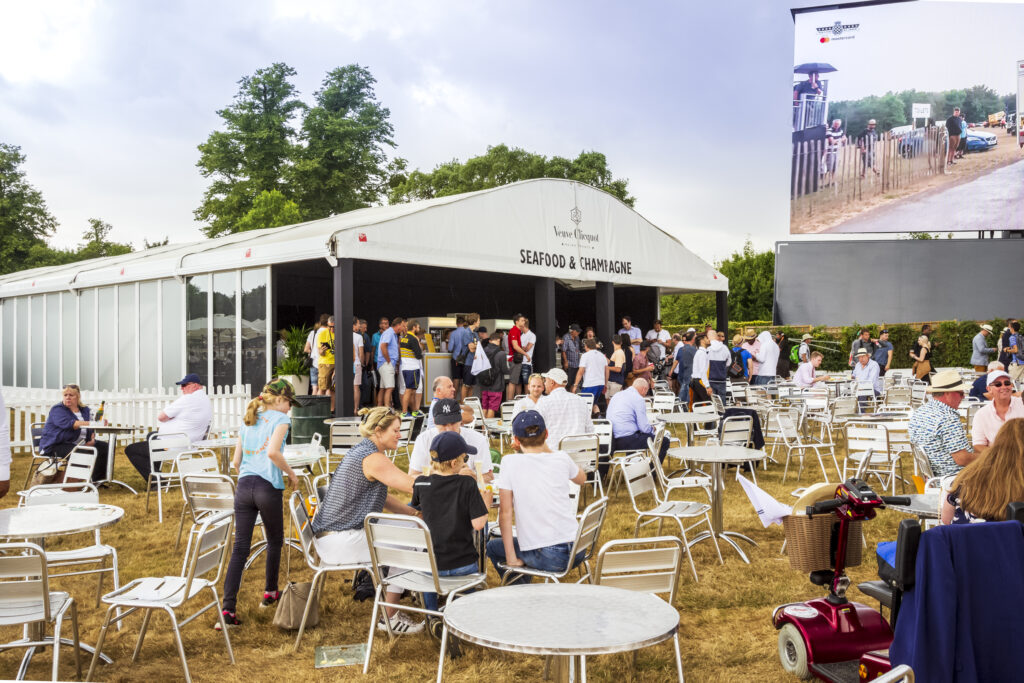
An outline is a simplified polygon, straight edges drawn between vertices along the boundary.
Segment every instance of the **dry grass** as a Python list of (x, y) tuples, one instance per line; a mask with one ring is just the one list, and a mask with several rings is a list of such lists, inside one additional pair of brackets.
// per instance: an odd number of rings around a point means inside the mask
[[(770, 622), (773, 608), (781, 603), (815, 597), (821, 593), (778, 552), (783, 539), (781, 527), (763, 528), (738, 484), (730, 478), (726, 483), (725, 528), (752, 536), (760, 545), (749, 550), (752, 565), (746, 565), (723, 543), (724, 565), (719, 565), (710, 544), (704, 541), (693, 550), (701, 582), (695, 583), (686, 566), (676, 601), (681, 617), (681, 640), (685, 674), (690, 681), (790, 681), (782, 672), (776, 652), (776, 633)], [(245, 625), (230, 630), (237, 663), (230, 666), (221, 636), (211, 628), (215, 617), (208, 613), (185, 628), (183, 638), (192, 676), (196, 681), (247, 682), (280, 679), (322, 680), (360, 677), (359, 667), (317, 670), (313, 666), (314, 647), (365, 642), (371, 605), (352, 601), (350, 584), (338, 576), (329, 578), (323, 595), (320, 626), (307, 631), (300, 652), (292, 653), (294, 632), (282, 632), (271, 624), (272, 610), (259, 610), (264, 565), (259, 560), (243, 579), (238, 608)], [(125, 508), (123, 521), (103, 531), (103, 540), (119, 550), (122, 584), (138, 577), (178, 574), (182, 554), (172, 549), (182, 500), (174, 491), (162, 525), (157, 523), (155, 509), (145, 513), (144, 499), (117, 487), (101, 491), (101, 501)], [(104, 650), (115, 662), (97, 669), (98, 681), (181, 680), (182, 673), (166, 617), (154, 615), (139, 663), (129, 661), (141, 617), (129, 616), (122, 631), (110, 630)], [(376, 640), (367, 681), (429, 681), (436, 673), (437, 646), (425, 633), (387, 642), (386, 636)], [(542, 659), (467, 646), (465, 657), (445, 663), (446, 681), (541, 680)], [(639, 652), (635, 668), (626, 654), (592, 658), (587, 666), (592, 681), (666, 681), (675, 675), (671, 642)], [(70, 591), (78, 601), (83, 642), (95, 643), (104, 611), (94, 606), (95, 578), (56, 579), (55, 589)], [(887, 510), (865, 527), (869, 543), (864, 564), (851, 571), (854, 583), (875, 577), (872, 549), (878, 540), (893, 539), (901, 514)], [(601, 541), (631, 536), (635, 517), (624, 488), (613, 495)], [(771, 464), (768, 472), (758, 471), (758, 483), (782, 502), (791, 502), (792, 476), (784, 486), (780, 483), (782, 466)], [(0, 678), (13, 678), (22, 651), (9, 651), (0, 658)], [(50, 650), (35, 657), (28, 678), (49, 679)], [(116, 477), (135, 485), (140, 479), (121, 453), (116, 460)], [(297, 552), (291, 552), (291, 579), (305, 582), (311, 577)], [(23, 481), (28, 458), (16, 457), (11, 482)], [(70, 649), (63, 651), (62, 677), (71, 679), (74, 673)], [(0, 635), (5, 641), (19, 637), (21, 631), (8, 627)], [(13, 493), (2, 501), (6, 507), (17, 503)], [(870, 603), (857, 590), (851, 589), (852, 598)], [(66, 541), (55, 538), (50, 547), (59, 547)], [(805, 471), (802, 483), (811, 483), (811, 476)], [(492, 568), (492, 585), (498, 585)]]

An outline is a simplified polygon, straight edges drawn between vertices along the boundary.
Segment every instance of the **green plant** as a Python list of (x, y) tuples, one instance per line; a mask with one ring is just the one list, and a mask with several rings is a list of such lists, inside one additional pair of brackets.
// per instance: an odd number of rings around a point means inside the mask
[(309, 371), (306, 365), (303, 357), (296, 357), (288, 356), (283, 359), (279, 365), (275, 366), (274, 371), (275, 376), (280, 377), (289, 375), (300, 376), (308, 375)]
[(305, 351), (305, 343), (310, 331), (310, 327), (303, 326), (293, 326), (280, 332), (285, 344), (286, 353), (280, 364), (275, 367), (274, 371), (276, 376), (288, 375), (303, 376), (309, 374), (306, 364), (307, 355)]

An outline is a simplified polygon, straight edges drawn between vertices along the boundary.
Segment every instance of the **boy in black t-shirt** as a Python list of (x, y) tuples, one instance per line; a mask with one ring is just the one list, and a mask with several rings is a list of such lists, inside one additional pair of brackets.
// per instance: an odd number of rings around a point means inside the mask
[[(434, 471), (428, 476), (418, 476), (414, 482), (411, 506), (420, 510), (424, 521), (430, 530), (439, 576), (462, 576), (479, 572), (478, 555), (473, 539), (473, 531), (484, 529), (488, 513), (487, 503), (488, 493), (478, 489), (474, 472), (466, 466), (467, 454), (476, 454), (476, 447), (468, 446), (460, 434), (453, 432), (442, 432), (431, 442), (430, 450)], [(423, 593), (424, 608), (431, 610), (437, 610), (437, 593)]]

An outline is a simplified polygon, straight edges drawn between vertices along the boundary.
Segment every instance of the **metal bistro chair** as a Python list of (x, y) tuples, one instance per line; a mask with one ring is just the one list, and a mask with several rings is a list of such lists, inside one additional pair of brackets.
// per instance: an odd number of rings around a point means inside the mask
[[(53, 636), (34, 640), (27, 636), (22, 639), (0, 644), (0, 651), (13, 648), (35, 648), (47, 646), (53, 646), (52, 681), (59, 680), (60, 647), (61, 643), (60, 633), (65, 614), (70, 610), (77, 677), (81, 679), (81, 668), (77, 611), (74, 599), (66, 592), (49, 591), (46, 555), (38, 545), (30, 543), (2, 543), (0, 547), (0, 626), (27, 625), (36, 623), (53, 624)], [(17, 679), (23, 679), (26, 673), (27, 664), (23, 663), (17, 674)]]
[(348, 450), (363, 440), (363, 436), (359, 433), (360, 422), (356, 421), (335, 422), (330, 425), (329, 446), (325, 473), (332, 473), (337, 467)]
[[(179, 454), (191, 449), (191, 443), (187, 435), (179, 433), (169, 434), (154, 433), (149, 436), (148, 442), (151, 471), (147, 482), (146, 511), (149, 511), (150, 492), (156, 484), (158, 511), (158, 520), (161, 524), (163, 520), (162, 509), (162, 497), (164, 490), (169, 490), (170, 486), (176, 482), (180, 483), (180, 477), (175, 468), (176, 459)], [(165, 463), (170, 463), (170, 471), (164, 471), (163, 467)]]
[(591, 485), (593, 498), (600, 497), (603, 493), (603, 486), (598, 471), (598, 462), (600, 446), (598, 434), (585, 434), (583, 435), (572, 435), (563, 437), (559, 442), (558, 450), (566, 452), (587, 476), (587, 484)]
[(387, 451), (386, 454), (393, 463), (399, 451), (403, 451), (408, 458), (411, 442), (410, 438), (417, 418), (412, 416), (406, 416), (402, 415), (400, 423), (400, 435), (399, 440), (395, 449)]
[(50, 462), (51, 457), (43, 454), (40, 450), (40, 443), (45, 422), (33, 422), (30, 426), (30, 440), (31, 456), (32, 460), (28, 469), (23, 487), (27, 489), (34, 473), (40, 465)]
[[(673, 536), (662, 536), (646, 539), (617, 539), (605, 543), (598, 552), (596, 568), (591, 582), (597, 585), (604, 585), (622, 589), (659, 595), (667, 594), (667, 603), (673, 606), (678, 586), (684, 549), (682, 540)], [(678, 679), (680, 683), (684, 680), (679, 642), (678, 631), (673, 638)], [(635, 669), (636, 653), (634, 649), (633, 656)]]
[[(704, 428), (703, 424), (696, 424), (692, 425), (693, 431), (693, 441), (696, 446), (698, 438), (703, 437), (705, 440), (713, 436), (717, 437), (717, 420), (713, 420), (714, 424), (709, 428)], [(719, 413), (714, 403), (709, 400), (704, 402), (697, 402), (693, 404), (691, 413), (699, 414), (705, 414), (717, 417)]]
[[(749, 416), (740, 416), (734, 415), (724, 419), (721, 424), (721, 436), (717, 438), (721, 446), (739, 446), (745, 448), (750, 448), (753, 432), (753, 418)], [(748, 462), (751, 476), (756, 485), (756, 467), (754, 461)], [(736, 468), (736, 478), (739, 479), (741, 467)]]
[[(111, 573), (114, 590), (119, 588), (118, 558), (116, 549), (112, 546), (104, 544), (101, 539), (100, 530), (96, 528), (93, 532), (93, 545), (63, 550), (50, 550), (45, 552), (48, 569), (83, 566), (97, 564), (96, 568), (49, 574), (49, 578), (90, 574), (98, 574), (96, 606), (100, 605), (104, 574)], [(99, 496), (95, 485), (88, 481), (71, 484), (67, 482), (35, 486), (26, 491), (20, 501), (19, 506), (27, 507), (52, 504), (99, 504)], [(108, 560), (111, 566), (107, 566)]]
[(67, 455), (64, 476), (64, 482), (74, 483), (91, 482), (93, 477), (97, 456), (97, 448), (77, 444), (72, 451)]
[[(181, 576), (151, 577), (137, 579), (118, 590), (103, 596), (103, 602), (109, 605), (97, 642), (87, 677), (91, 681), (109, 625), (124, 618), (139, 610), (145, 610), (137, 643), (132, 656), (132, 662), (137, 661), (153, 611), (162, 610), (169, 615), (186, 682), (192, 682), (179, 629), (211, 609), (216, 611), (231, 663), (235, 663), (227, 628), (223, 620), (220, 600), (215, 588), (221, 579), (221, 569), (230, 547), (233, 527), (233, 514), (223, 513), (206, 520), (195, 535), (189, 539), (186, 567)], [(208, 588), (213, 597), (211, 601), (179, 623), (176, 610)], [(124, 613), (113, 617), (114, 610), (119, 607), (125, 609)]]
[[(641, 527), (657, 521), (659, 535), (663, 524), (666, 519), (674, 520), (679, 527), (680, 533), (695, 581), (699, 581), (695, 565), (689, 546), (709, 536), (716, 550), (720, 563), (724, 563), (710, 521), (709, 512), (711, 508), (710, 504), (687, 501), (670, 501), (662, 499), (658, 494), (652, 473), (651, 459), (648, 455), (630, 457), (619, 463), (637, 519), (634, 530), (634, 537), (638, 537)], [(706, 532), (702, 533), (692, 542), (688, 541), (686, 533), (702, 525), (706, 525)], [(649, 493), (653, 499), (653, 505), (645, 510), (640, 507), (638, 499)], [(688, 527), (684, 524), (683, 519), (697, 520)]]
[(877, 423), (851, 421), (846, 424), (846, 438), (847, 454), (844, 460), (842, 475), (842, 480), (846, 480), (846, 474), (851, 462), (858, 466), (867, 459), (867, 465), (864, 469), (865, 476), (874, 475), (884, 489), (890, 489), (895, 496), (896, 470), (899, 466), (902, 481), (902, 463), (899, 452), (894, 452), (890, 444), (889, 432), (885, 424)]
[(513, 415), (516, 403), (515, 401), (506, 401), (501, 403), (500, 408), (500, 416), (503, 423), (510, 424), (513, 418)]
[(309, 516), (301, 492), (294, 491), (288, 501), (288, 510), (293, 527), (300, 540), (302, 551), (306, 564), (314, 572), (308, 597), (293, 649), (296, 652), (299, 648), (309, 615), (310, 608), (319, 598), (319, 593), (323, 586), (326, 575), (331, 572), (367, 570), (371, 569), (371, 565), (367, 563), (356, 563), (337, 565), (325, 563), (316, 553), (313, 541), (314, 537), (310, 524), (311, 520)]
[(200, 472), (183, 474), (181, 481), (184, 503), (175, 547), (176, 551), (179, 546), (187, 513), (192, 518), (192, 525), (189, 533), (191, 537), (205, 520), (224, 512), (234, 512), (234, 481), (230, 476), (216, 473), (212, 474)]
[(668, 413), (673, 412), (677, 395), (667, 390), (655, 389), (653, 396), (653, 410), (657, 413)]
[[(499, 563), (498, 567), (505, 571), (500, 584), (505, 586), (516, 577), (522, 576), (543, 578), (545, 582), (558, 583), (565, 579), (574, 568), (578, 568), (582, 577), (576, 583), (582, 583), (589, 579), (591, 574), (589, 562), (593, 557), (607, 512), (608, 498), (602, 498), (589, 504), (579, 518), (579, 524), (569, 556), (569, 561), (564, 570), (552, 571), (542, 570), (526, 566), (509, 567), (503, 563)], [(577, 563), (574, 558), (582, 554), (581, 560)]]
[(799, 458), (799, 466), (797, 474), (797, 481), (799, 482), (804, 466), (805, 457), (808, 451), (813, 452), (819, 463), (825, 483), (829, 481), (823, 458), (823, 452), (831, 455), (838, 475), (841, 471), (835, 453), (833, 445), (828, 443), (814, 443), (804, 442), (798, 428), (798, 411), (793, 409), (778, 410), (775, 416), (776, 422), (783, 446), (786, 450), (786, 458), (782, 480), (783, 484), (786, 479), (791, 458), (795, 455)]
[[(375, 586), (375, 594), (370, 623), (363, 673), (367, 674), (379, 612), (386, 607), (443, 618), (443, 608), (435, 611), (400, 603), (389, 603), (384, 596), (390, 587), (419, 593), (432, 592), (451, 600), (472, 589), (484, 585), (487, 577), (484, 573), (459, 576), (441, 577), (438, 573), (430, 531), (421, 519), (409, 516), (379, 513), (367, 515), (364, 524), (369, 547)], [(448, 630), (445, 624), (442, 631), (437, 677), (437, 683), (442, 680), (443, 664), (447, 646)], [(390, 638), (394, 638), (389, 619), (383, 619)], [(388, 568), (386, 577), (384, 567)]]
[(662, 434), (664, 427), (655, 432), (655, 438), (648, 440), (648, 454), (651, 459), (657, 481), (661, 488), (663, 500), (669, 500), (671, 493), (676, 490), (697, 489), (703, 490), (710, 502), (712, 498), (711, 484), (712, 480), (710, 476), (698, 470), (694, 470), (695, 474), (687, 476), (670, 476), (665, 473), (663, 466), (657, 455), (660, 451), (659, 439), (665, 438)]

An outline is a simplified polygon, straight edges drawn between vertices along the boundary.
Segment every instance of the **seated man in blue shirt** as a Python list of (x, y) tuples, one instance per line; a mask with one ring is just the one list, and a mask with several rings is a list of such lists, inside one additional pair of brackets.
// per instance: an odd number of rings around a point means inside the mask
[[(979, 376), (974, 382), (969, 392), (969, 395), (983, 402), (988, 400), (987, 392), (988, 393), (987, 385), (988, 373)], [(1004, 364), (999, 361), (993, 361), (988, 364), (987, 369), (989, 373), (997, 370), (1006, 371)]]
[[(648, 439), (654, 438), (655, 430), (648, 420), (644, 398), (650, 389), (647, 380), (641, 378), (635, 380), (629, 388), (619, 392), (609, 400), (606, 415), (612, 427), (612, 451), (631, 451), (648, 449)], [(663, 461), (669, 446), (669, 441), (666, 437), (662, 442), (658, 458)], [(602, 466), (602, 477), (606, 472), (608, 466)]]

